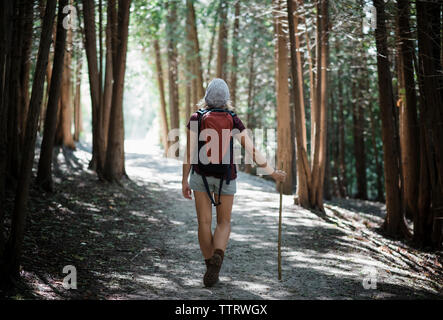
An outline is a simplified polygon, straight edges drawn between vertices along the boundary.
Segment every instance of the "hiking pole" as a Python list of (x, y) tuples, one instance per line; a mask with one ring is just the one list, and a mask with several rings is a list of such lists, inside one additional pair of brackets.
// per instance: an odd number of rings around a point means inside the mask
[[(281, 182), (279, 182), (279, 191), (280, 195), (279, 206), (279, 217), (278, 236), (278, 280), (282, 281), (281, 280), (281, 240), (282, 220), (282, 199), (283, 183)], [(283, 168), (283, 164), (282, 163), (281, 168)]]

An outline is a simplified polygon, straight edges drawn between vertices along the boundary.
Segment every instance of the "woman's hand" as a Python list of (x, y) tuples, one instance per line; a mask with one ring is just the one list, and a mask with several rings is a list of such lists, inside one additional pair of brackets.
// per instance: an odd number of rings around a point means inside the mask
[(184, 198), (193, 200), (192, 199), (192, 194), (188, 181), (183, 181), (182, 184), (182, 193), (184, 197)]
[(273, 179), (277, 182), (284, 182), (286, 178), (286, 172), (281, 170), (274, 170), (274, 171), (271, 175)]

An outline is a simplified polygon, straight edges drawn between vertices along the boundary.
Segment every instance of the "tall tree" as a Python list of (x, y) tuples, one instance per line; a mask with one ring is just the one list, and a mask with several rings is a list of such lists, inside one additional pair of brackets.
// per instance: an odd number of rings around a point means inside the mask
[(209, 51), (207, 63), (206, 82), (208, 83), (211, 78), (212, 73), (211, 70), (211, 63), (213, 59), (214, 44), (216, 36), (217, 26), (219, 18), (221, 12), (222, 4), (223, 0), (219, 0), (218, 8), (215, 13), (214, 15), (212, 28), (211, 33), (211, 38), (209, 46)]
[(105, 156), (108, 144), (108, 137), (110, 118), (114, 76), (114, 62), (116, 58), (115, 52), (117, 49), (113, 33), (116, 32), (117, 17), (115, 0), (108, 0), (107, 7), (107, 22), (105, 32), (106, 37), (105, 42), (106, 51), (105, 58), (105, 76), (103, 89), (101, 93), (100, 118), (101, 139), (103, 142), (103, 147), (102, 149)]
[(375, 161), (376, 175), (376, 185), (377, 193), (376, 200), (382, 202), (384, 201), (383, 177), (383, 171), (382, 164), (379, 159), (380, 158), (379, 153), (379, 149), (377, 146), (377, 136), (375, 116), (372, 106), (372, 103), (369, 102), (368, 109), (370, 116), (371, 138), (374, 153), (373, 156)]
[[(338, 60), (337, 74), (338, 84), (337, 90), (338, 102), (338, 118), (337, 116), (338, 124), (338, 157), (337, 161), (339, 170), (338, 171), (338, 185), (339, 193), (341, 197), (347, 197), (347, 183), (346, 172), (345, 149), (346, 149), (345, 142), (345, 127), (344, 106), (343, 85), (341, 80), (342, 78), (342, 67), (341, 60)], [(340, 50), (340, 41), (337, 37), (335, 43), (336, 56), (340, 58), (339, 54)]]
[(275, 0), (273, 4), (274, 8), (274, 27), (276, 40), (275, 45), (275, 68), (277, 108), (276, 117), (277, 115), (277, 167), (282, 170), (286, 171), (288, 174), (283, 186), (283, 194), (292, 194), (293, 181), (292, 180), (292, 169), (293, 141), (287, 137), (291, 137), (291, 113), (289, 99), (288, 66), (287, 32), (284, 27), (286, 17), (281, 13), (284, 9), (283, 2), (279, 0)]
[(219, 78), (226, 79), (227, 75), (227, 66), (226, 66), (228, 54), (228, 46), (227, 42), (228, 32), (228, 23), (227, 19), (228, 15), (228, 10), (229, 8), (227, 0), (221, 0), (219, 33), (218, 34), (217, 68), (216, 76)]
[(21, 88), (19, 98), (20, 105), (19, 118), (21, 137), (23, 140), (24, 136), (29, 103), (29, 77), (31, 66), (31, 56), (33, 28), (33, 1), (21, 1), (21, 19), (23, 25), (21, 29), (23, 30), (21, 61), (20, 82), (20, 86)]
[[(177, 40), (175, 36), (175, 26), (177, 22), (177, 5), (175, 1), (168, 0), (166, 3), (166, 7), (168, 11), (167, 31), (168, 43), (168, 67), (169, 89), (169, 107), (170, 125), (170, 129), (179, 129), (179, 103), (178, 80), (178, 69), (177, 46)], [(178, 135), (173, 142), (176, 143), (178, 142)], [(178, 148), (175, 155), (178, 156)]]
[(419, 61), (418, 66), (418, 74), (420, 93), (420, 177), (418, 203), (418, 214), (414, 226), (414, 240), (421, 245), (441, 248), (443, 239), (442, 230), (443, 214), (441, 209), (443, 205), (443, 149), (442, 145), (443, 137), (443, 91), (442, 87), (443, 81), (442, 72), (441, 55), (441, 24), (440, 17), (441, 3), (424, 3), (418, 0), (416, 4), (417, 18), (417, 32)]
[(388, 54), (386, 23), (385, 22), (385, 4), (383, 0), (373, 0), (374, 7), (376, 8), (376, 24), (375, 35), (377, 51), (377, 60), (379, 100), (382, 124), (382, 128), (383, 150), (387, 214), (384, 223), (384, 229), (388, 235), (395, 237), (409, 236), (409, 232), (406, 225), (402, 208), (400, 190), (400, 156), (396, 139), (395, 109), (392, 82)]
[(401, 159), (403, 183), (405, 215), (413, 217), (416, 214), (417, 208), (419, 177), (419, 134), (417, 116), (417, 102), (415, 85), (413, 61), (414, 57), (414, 46), (410, 29), (409, 17), (410, 13), (410, 6), (408, 0), (397, 0), (397, 17), (399, 41), (399, 99), (399, 132), (401, 152)]
[(205, 92), (203, 87), (203, 83), (202, 64), (200, 53), (200, 48), (197, 29), (196, 22), (196, 18), (193, 0), (186, 0), (187, 10), (189, 25), (188, 24), (189, 29), (189, 33), (192, 46), (192, 54), (193, 74), (196, 80), (195, 86), (196, 92), (197, 97), (202, 98)]
[(230, 80), (231, 98), (232, 104), (235, 109), (236, 105), (237, 87), (238, 57), (239, 47), (238, 38), (240, 23), (240, 2), (241, 1), (237, 0), (235, 4), (235, 13), (233, 30), (232, 39), (232, 56)]
[(167, 114), (165, 94), (163, 75), (163, 70), (162, 65), (160, 48), (159, 41), (156, 37), (154, 40), (154, 49), (155, 53), (157, 81), (159, 90), (160, 100), (160, 109), (161, 123), (162, 137), (163, 145), (165, 149), (165, 156), (169, 147), (168, 135), (169, 129)]
[(318, 50), (316, 66), (317, 66), (316, 93), (316, 120), (314, 124), (310, 124), (316, 126), (315, 133), (315, 142), (314, 155), (312, 167), (312, 185), (310, 195), (311, 206), (319, 210), (323, 210), (323, 188), (325, 171), (327, 147), (326, 143), (327, 131), (328, 98), (327, 75), (329, 48), (329, 37), (328, 0), (321, 0), (317, 2), (317, 46)]
[(83, 2), (84, 27), (85, 37), (85, 48), (87, 59), (90, 90), (92, 111), (92, 157), (89, 167), (100, 172), (102, 164), (104, 160), (103, 148), (104, 146), (102, 141), (100, 141), (100, 97), (101, 91), (100, 87), (99, 70), (97, 59), (97, 46), (95, 20), (95, 13), (94, 2), (85, 0)]
[[(58, 111), (61, 88), (62, 76), (65, 68), (64, 62), (66, 38), (67, 31), (63, 26), (63, 21), (59, 20), (57, 24), (56, 42), (55, 46), (54, 59), (51, 78), (51, 83), (49, 91), (48, 105), (47, 105), (44, 125), (44, 129), (37, 174), (37, 183), (44, 189), (48, 191), (52, 191), (52, 157), (55, 138)], [(58, 5), (63, 6), (67, 5), (67, 0), (62, 0)]]
[(292, 0), (287, 0), (287, 5), (289, 28), (291, 54), (292, 88), (292, 93), (295, 109), (295, 123), (297, 155), (297, 173), (298, 177), (296, 202), (303, 207), (317, 209), (323, 211), (323, 189), (325, 172), (326, 156), (327, 105), (327, 100), (328, 96), (327, 85), (328, 49), (328, 31), (329, 27), (328, 12), (328, 1), (322, 0), (317, 3), (317, 52), (316, 59), (317, 73), (315, 89), (315, 102), (311, 106), (311, 115), (313, 122), (310, 126), (315, 126), (315, 135), (311, 141), (314, 150), (310, 165), (307, 155), (305, 118), (304, 105), (300, 102), (303, 98), (303, 85), (299, 80), (299, 73), (302, 67), (297, 59), (297, 43), (295, 35), (295, 26), (293, 17), (294, 9)]
[(74, 141), (78, 142), (80, 138), (80, 134), (82, 130), (81, 104), (81, 85), (83, 62), (82, 53), (80, 49), (80, 52), (77, 52), (76, 67), (75, 75), (74, 90), (74, 99), (73, 103), (74, 107)]
[(108, 144), (106, 152), (106, 159), (104, 167), (103, 175), (105, 179), (111, 182), (118, 182), (122, 177), (126, 175), (125, 169), (124, 152), (124, 130), (123, 107), (123, 102), (124, 84), (126, 65), (126, 57), (128, 41), (128, 33), (130, 6), (131, 0), (119, 0), (118, 5), (118, 37), (117, 56), (114, 64), (114, 80), (112, 94), (112, 99), (108, 137)]
[[(23, 243), (27, 211), (27, 203), (33, 163), (38, 120), (43, 94), (45, 75), (51, 41), (52, 27), (54, 22), (56, 6), (56, 0), (47, 0), (43, 22), (37, 59), (33, 80), (32, 91), (28, 111), (27, 124), (25, 134), (23, 153), (23, 157), (21, 162), (20, 173), (14, 205), (14, 210), (12, 215), (11, 232), (2, 257), (2, 263), (0, 266), (2, 280), (7, 280), (14, 276), (18, 276)], [(58, 21), (63, 21), (63, 7), (59, 5)]]
[(72, 134), (71, 130), (72, 120), (72, 106), (71, 75), (72, 53), (72, 33), (71, 29), (68, 29), (66, 38), (67, 38), (66, 48), (64, 58), (64, 64), (61, 88), (59, 118), (57, 125), (56, 132), (56, 137), (55, 141), (56, 145), (65, 146), (71, 149), (75, 149), (75, 145)]
[(7, 165), (9, 156), (7, 148), (7, 129), (8, 107), (9, 103), (8, 98), (9, 87), (10, 82), (8, 81), (10, 72), (10, 63), (11, 37), (13, 25), (12, 19), (13, 13), (13, 3), (10, 1), (2, 1), (0, 4), (0, 74), (5, 76), (0, 77), (0, 256), (3, 251), (5, 243), (4, 232), (5, 203), (6, 187)]

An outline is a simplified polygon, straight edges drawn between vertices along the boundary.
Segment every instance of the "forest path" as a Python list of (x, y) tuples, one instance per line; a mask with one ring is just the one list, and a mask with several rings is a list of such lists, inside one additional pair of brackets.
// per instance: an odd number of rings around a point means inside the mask
[[(327, 203), (325, 217), (294, 205), (292, 196), (283, 196), (282, 257), (282, 281), (277, 280), (277, 251), (279, 195), (275, 190), (275, 183), (240, 172), (232, 216), (232, 231), (220, 277), (220, 282), (211, 288), (204, 288), (202, 280), (205, 267), (198, 243), (194, 202), (183, 198), (181, 191), (181, 162), (164, 158), (158, 147), (154, 145), (155, 137), (150, 137), (149, 141), (125, 141), (126, 169), (131, 180), (122, 180), (123, 186), (111, 185), (98, 181), (96, 174), (87, 169), (90, 158), (90, 144), (78, 143), (76, 151), (64, 150), (54, 156), (54, 193), (48, 194), (34, 187), (30, 192), (29, 213), (23, 253), (22, 286), (6, 295), (15, 299), (308, 299), (356, 299), (443, 298), (443, 253), (428, 253), (414, 249), (403, 242), (385, 239), (377, 231), (383, 221), (384, 205), (379, 203), (338, 199)], [(77, 270), (77, 289), (68, 290), (63, 287), (63, 267), (72, 264)], [(11, 210), (14, 202), (11, 197), (6, 204)]]
[[(119, 297), (134, 299), (365, 299), (434, 297), (443, 287), (433, 280), (437, 277), (432, 272), (434, 265), (429, 268), (425, 263), (435, 258), (435, 263), (439, 264), (436, 257), (412, 250), (410, 255), (404, 253), (403, 244), (384, 239), (374, 231), (383, 221), (383, 204), (347, 200), (343, 203), (328, 203), (327, 215), (323, 218), (314, 213), (294, 205), (292, 196), (283, 196), (282, 257), (282, 281), (277, 280), (277, 247), (279, 195), (275, 190), (275, 184), (255, 176), (239, 173), (238, 184), (232, 215), (232, 232), (221, 271), (219, 283), (209, 289), (203, 287), (202, 278), (205, 268), (197, 237), (197, 225), (194, 202), (183, 198), (181, 194), (181, 162), (163, 158), (159, 149), (153, 145), (147, 146), (143, 154), (140, 144), (127, 141), (126, 172), (137, 183), (149, 183), (149, 189), (161, 192), (159, 218), (169, 221), (161, 229), (152, 229), (149, 241), (151, 246), (134, 258), (133, 279), (145, 288)], [(376, 288), (364, 289), (364, 283), (368, 284), (368, 276), (376, 280)], [(213, 207), (213, 226), (215, 226), (215, 211)], [(344, 204), (354, 210), (342, 209)]]

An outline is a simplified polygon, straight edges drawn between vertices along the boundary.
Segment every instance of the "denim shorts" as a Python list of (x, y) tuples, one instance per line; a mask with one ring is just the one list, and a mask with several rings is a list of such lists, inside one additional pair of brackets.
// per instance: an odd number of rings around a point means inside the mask
[[(206, 189), (201, 175), (195, 172), (191, 172), (189, 183), (190, 188), (195, 191), (199, 191), (206, 192)], [(226, 181), (223, 181), (221, 194), (232, 195), (236, 193), (236, 179), (230, 180), (229, 184), (226, 184)], [(212, 176), (207, 176), (206, 178), (208, 183), (210, 192), (212, 192), (218, 195), (220, 183), (220, 179)]]

